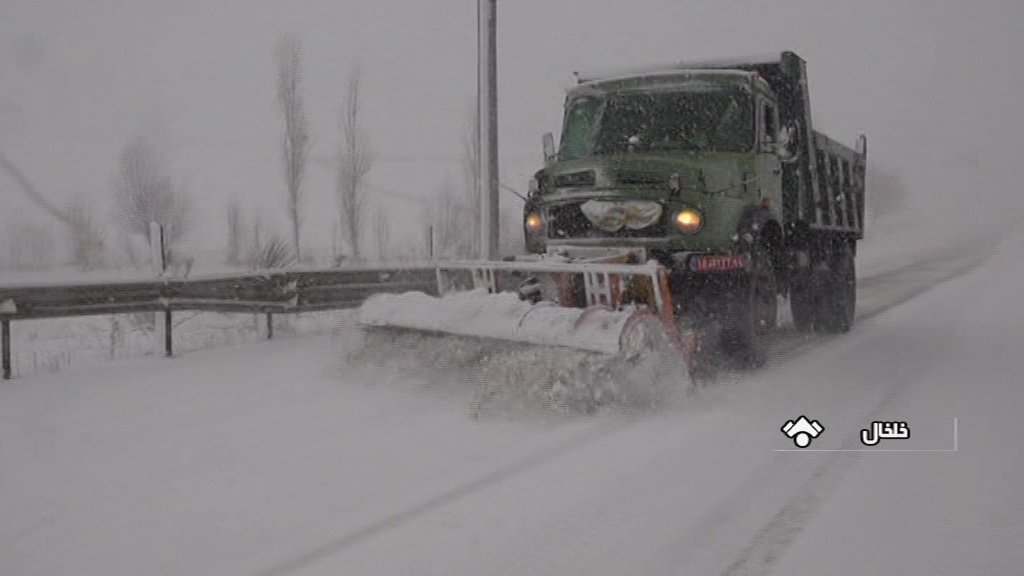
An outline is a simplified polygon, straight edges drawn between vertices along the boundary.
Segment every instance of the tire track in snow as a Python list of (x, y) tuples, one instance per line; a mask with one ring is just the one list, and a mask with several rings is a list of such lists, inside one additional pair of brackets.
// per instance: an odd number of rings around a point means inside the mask
[[(796, 539), (811, 516), (826, 500), (833, 489), (859, 459), (862, 452), (831, 452), (799, 487), (794, 494), (773, 516), (735, 560), (721, 572), (719, 576), (767, 576), (783, 554)], [(871, 421), (908, 388), (901, 382), (889, 389), (875, 406), (863, 418)], [(855, 436), (840, 445), (839, 450), (853, 450), (860, 444)]]
[(467, 482), (413, 507), (386, 517), (337, 539), (322, 544), (310, 550), (259, 573), (258, 576), (282, 576), (309, 566), (373, 537), (398, 527), (426, 514), (538, 467), (563, 455), (576, 450), (637, 423), (639, 418), (629, 417), (597, 430), (589, 430), (564, 442), (501, 467), (494, 471), (474, 480)]

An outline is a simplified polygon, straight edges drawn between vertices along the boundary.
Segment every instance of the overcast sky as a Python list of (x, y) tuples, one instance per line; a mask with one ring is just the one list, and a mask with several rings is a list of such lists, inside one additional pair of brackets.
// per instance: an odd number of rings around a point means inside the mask
[[(458, 181), (461, 140), (476, 91), (476, 0), (383, 0), (367, 3), (331, 0), (0, 0), (0, 146), (54, 199), (78, 191), (106, 204), (119, 148), (139, 131), (164, 139), (175, 171), (204, 206), (204, 234), (219, 241), (225, 199), (234, 194), (265, 212), (281, 212), (283, 187), (277, 147), (281, 132), (274, 99), (274, 45), (282, 32), (294, 32), (303, 39), (306, 96), (314, 134), (314, 155), (325, 160), (338, 151), (337, 112), (347, 73), (357, 61), (364, 70), (367, 127), (380, 157), (369, 179), (374, 189), (427, 198), (449, 174)], [(501, 179), (520, 191), (540, 162), (540, 134), (557, 131), (564, 94), (573, 70), (793, 50), (808, 60), (815, 127), (850, 145), (861, 131), (868, 135), (870, 160), (901, 172), (919, 195), (996, 200), (1020, 194), (1021, 171), (1017, 145), (1024, 127), (1021, 105), (1024, 4), (1014, 0), (869, 0), (834, 2), (818, 0), (722, 0), (598, 2), (591, 0), (499, 0), (499, 74)], [(311, 244), (329, 245), (328, 228), (334, 213), (331, 170), (322, 162), (313, 164), (309, 179)], [(0, 178), (3, 207), (26, 206), (11, 183)], [(390, 210), (418, 214), (423, 209), (414, 202), (391, 199)], [(518, 210), (518, 200), (504, 193), (505, 205)]]

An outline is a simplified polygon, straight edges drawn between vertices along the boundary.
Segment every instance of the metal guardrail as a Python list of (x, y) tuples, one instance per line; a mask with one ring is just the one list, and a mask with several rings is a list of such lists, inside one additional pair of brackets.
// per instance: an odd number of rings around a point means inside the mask
[(419, 291), (437, 296), (438, 288), (436, 263), (410, 266), (370, 267), (347, 269), (273, 271), (203, 277), (192, 279), (166, 279), (71, 283), (22, 284), (0, 287), (0, 348), (4, 380), (11, 378), (11, 322), (19, 320), (164, 311), (165, 354), (173, 356), (172, 312), (177, 311), (204, 311), (267, 314), (268, 338), (273, 336), (273, 314), (310, 312), (358, 307), (373, 293)]
[(11, 322), (21, 320), (147, 312), (164, 312), (165, 355), (173, 356), (172, 314), (176, 311), (200, 311), (266, 314), (268, 337), (273, 338), (273, 314), (311, 312), (359, 307), (370, 296), (378, 293), (419, 291), (436, 297), (442, 291), (485, 287), (492, 291), (518, 285), (530, 272), (555, 272), (583, 274), (590, 281), (601, 283), (596, 275), (607, 274), (653, 275), (658, 269), (651, 263), (644, 265), (599, 263), (463, 261), (459, 262), (433, 262), (424, 264), (325, 269), (295, 269), (209, 276), (186, 279), (161, 279), (0, 285), (0, 347), (4, 380), (11, 378)]

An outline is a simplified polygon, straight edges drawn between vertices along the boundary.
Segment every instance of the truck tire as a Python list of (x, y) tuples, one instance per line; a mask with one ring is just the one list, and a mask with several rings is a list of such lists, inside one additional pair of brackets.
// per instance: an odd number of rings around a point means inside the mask
[(856, 306), (856, 275), (855, 260), (852, 248), (849, 243), (844, 243), (837, 253), (833, 256), (825, 282), (820, 311), (819, 323), (823, 331), (829, 333), (844, 333), (849, 331), (854, 321)]
[(794, 325), (797, 330), (803, 332), (811, 332), (815, 330), (817, 314), (819, 307), (816, 289), (810, 271), (802, 274), (798, 278), (794, 278), (790, 291), (790, 307)]
[(773, 251), (760, 246), (754, 246), (749, 253), (751, 260), (751, 268), (748, 280), (730, 304), (725, 325), (721, 335), (724, 352), (747, 367), (762, 367), (766, 360), (767, 339), (776, 326), (778, 289)]
[(715, 380), (717, 376), (720, 360), (718, 356), (721, 339), (720, 326), (714, 321), (707, 321), (698, 329), (698, 343), (692, 362), (691, 376), (695, 384), (699, 386)]

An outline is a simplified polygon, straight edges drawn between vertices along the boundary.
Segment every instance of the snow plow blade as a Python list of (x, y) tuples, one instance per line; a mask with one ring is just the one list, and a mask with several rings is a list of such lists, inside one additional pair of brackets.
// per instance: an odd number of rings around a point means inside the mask
[(399, 294), (378, 294), (370, 298), (360, 311), (359, 322), (364, 325), (408, 329), (431, 333), (495, 339), (545, 346), (559, 346), (600, 353), (615, 354), (621, 351), (623, 337), (629, 327), (643, 311), (637, 309), (609, 310), (602, 307), (580, 308), (566, 308), (552, 302), (533, 304), (522, 300), (512, 292), (491, 294), (481, 289), (437, 298), (418, 292)]
[(439, 297), (419, 292), (374, 294), (359, 309), (358, 322), (361, 326), (412, 331), (434, 335), (445, 335), (513, 342), (549, 348), (563, 348), (618, 358), (633, 358), (642, 354), (670, 354), (692, 374), (696, 335), (690, 332), (680, 332), (674, 317), (665, 269), (656, 262), (633, 264), (604, 261), (539, 261), (440, 263), (436, 265)]

